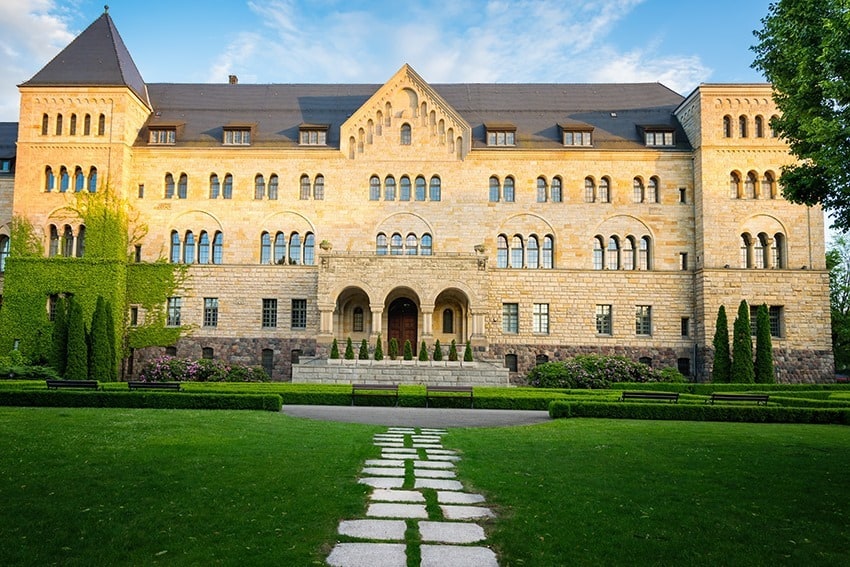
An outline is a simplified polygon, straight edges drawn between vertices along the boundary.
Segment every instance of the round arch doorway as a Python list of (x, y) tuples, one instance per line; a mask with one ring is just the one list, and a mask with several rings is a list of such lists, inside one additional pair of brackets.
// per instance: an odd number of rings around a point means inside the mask
[(393, 338), (397, 340), (399, 347), (399, 354), (402, 355), (405, 341), (410, 341), (413, 354), (416, 355), (418, 343), (418, 308), (416, 304), (413, 300), (404, 297), (393, 300), (389, 307), (388, 314), (388, 321), (387, 342)]

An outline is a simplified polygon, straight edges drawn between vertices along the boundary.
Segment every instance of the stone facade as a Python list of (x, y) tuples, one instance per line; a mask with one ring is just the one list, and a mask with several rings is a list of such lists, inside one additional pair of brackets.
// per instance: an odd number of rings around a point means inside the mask
[[(721, 303), (733, 317), (739, 301), (774, 306), (778, 376), (784, 381), (821, 381), (831, 377), (829, 300), (822, 211), (785, 202), (776, 184), (781, 167), (791, 161), (786, 145), (769, 131), (769, 118), (776, 113), (769, 84), (703, 85), (684, 98), (657, 85), (538, 86), (430, 85), (406, 64), (383, 85), (302, 86), (268, 85), (147, 85), (148, 98), (129, 86), (46, 83), (35, 79), (22, 85), (14, 209), (48, 237), (50, 224), (57, 224), (71, 193), (46, 189), (45, 170), (96, 168), (100, 185), (122, 195), (149, 229), (137, 254), (144, 263), (167, 259), (193, 263), (182, 297), (181, 320), (193, 328), (176, 346), (178, 354), (197, 357), (205, 346), (224, 359), (260, 364), (263, 349), (273, 350), (275, 379), (289, 379), (291, 352), (325, 356), (333, 339), (374, 342), (394, 336), (427, 345), (471, 342), (478, 357), (516, 358), (518, 381), (542, 354), (555, 359), (586, 352), (615, 353), (685, 369), (698, 381), (708, 377), (715, 318)], [(55, 133), (59, 115), (104, 117), (103, 133)], [(199, 265), (200, 238), (222, 235), (221, 257)], [(218, 299), (218, 324), (204, 327), (204, 298)], [(278, 300), (275, 326), (263, 325), (263, 300)], [(228, 128), (250, 135), (250, 144), (227, 144)], [(564, 141), (576, 133), (593, 134), (592, 143), (575, 146)], [(175, 142), (152, 143), (157, 132), (173, 132)], [(321, 131), (325, 143), (315, 144), (300, 135)], [(162, 349), (136, 354), (134, 368)], [(608, 310), (607, 329), (598, 326), (598, 310)], [(513, 135), (514, 144), (499, 145), (495, 134)], [(579, 97), (598, 108), (569, 106)]]

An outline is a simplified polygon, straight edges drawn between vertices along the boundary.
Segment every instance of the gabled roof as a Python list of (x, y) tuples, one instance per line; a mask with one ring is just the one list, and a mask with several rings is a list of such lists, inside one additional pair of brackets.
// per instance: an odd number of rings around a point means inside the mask
[(63, 50), (28, 81), (20, 86), (126, 86), (132, 89), (141, 100), (149, 104), (144, 81), (114, 24), (108, 12), (104, 13), (80, 34)]

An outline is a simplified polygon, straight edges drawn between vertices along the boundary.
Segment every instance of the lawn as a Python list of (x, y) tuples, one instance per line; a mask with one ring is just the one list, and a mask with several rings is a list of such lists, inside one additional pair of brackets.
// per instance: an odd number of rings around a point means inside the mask
[(850, 557), (850, 428), (842, 426), (789, 425), (578, 419), (564, 419), (538, 426), (451, 431), (444, 444), (464, 451), (458, 474), (467, 484), (487, 494), (490, 503), (498, 509), (499, 519), (489, 527), (491, 541), (505, 566), (615, 565), (841, 565)]
[(356, 484), (356, 474), (371, 451), (371, 434), (384, 428), (307, 421), (267, 412), (90, 409), (0, 408), (0, 561), (0, 565), (234, 565), (321, 565), (334, 540), (339, 519), (364, 514), (367, 488)]

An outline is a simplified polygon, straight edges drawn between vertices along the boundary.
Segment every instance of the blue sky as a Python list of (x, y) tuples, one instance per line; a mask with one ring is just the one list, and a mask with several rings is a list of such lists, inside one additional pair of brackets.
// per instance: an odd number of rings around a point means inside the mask
[[(384, 83), (403, 63), (409, 63), (428, 82), (660, 82), (685, 95), (701, 82), (763, 82), (763, 78), (751, 68), (753, 31), (759, 28), (771, 0), (539, 0), (531, 2), (506, 0), (410, 0), (228, 0), (224, 1), (172, 0), (114, 0), (109, 3), (111, 16), (146, 82), (226, 82), (228, 74), (237, 74), (241, 83)], [(0, 5), (0, 121), (17, 121), (18, 107), (17, 84), (26, 81), (103, 12), (104, 0), (1, 0)]]

